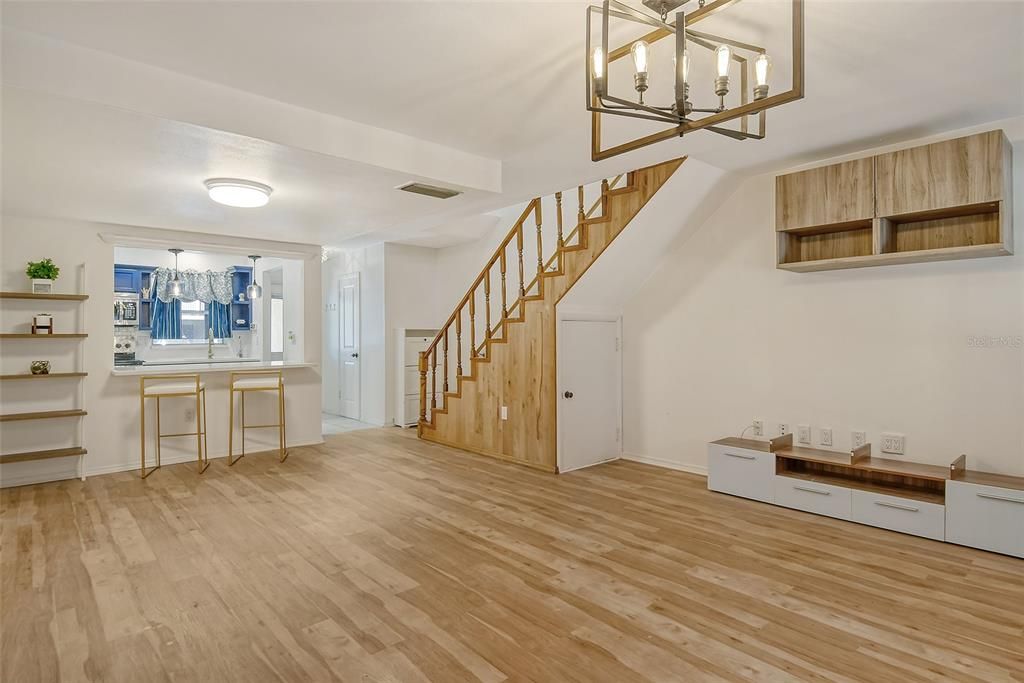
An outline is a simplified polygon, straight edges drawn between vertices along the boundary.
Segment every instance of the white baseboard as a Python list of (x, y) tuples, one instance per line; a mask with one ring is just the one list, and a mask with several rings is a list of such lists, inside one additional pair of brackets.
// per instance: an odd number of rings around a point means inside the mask
[[(77, 465), (54, 472), (26, 474), (14, 477), (4, 476), (0, 482), (0, 488), (4, 488), (75, 479), (79, 478)], [(96, 467), (86, 466), (85, 477), (117, 473), (127, 471), (134, 471), (139, 469), (139, 463), (135, 461), (131, 463), (118, 463)], [(195, 455), (181, 454), (176, 456), (169, 456), (162, 459), (162, 465), (171, 465), (185, 463), (196, 463)], [(289, 444), (288, 449), (306, 446), (321, 445), (325, 442), (321, 440), (294, 444)], [(216, 455), (209, 455), (210, 460), (222, 459), (227, 457), (227, 453)], [(89, 463), (87, 454), (85, 462)]]
[(622, 459), (674, 470), (681, 471), (706, 477), (708, 476), (707, 467), (703, 466), (680, 463), (659, 458), (629, 453), (622, 453)]

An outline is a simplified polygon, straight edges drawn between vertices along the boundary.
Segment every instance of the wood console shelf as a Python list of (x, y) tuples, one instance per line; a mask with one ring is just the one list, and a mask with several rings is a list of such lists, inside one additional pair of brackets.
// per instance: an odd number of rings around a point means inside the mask
[(777, 268), (803, 272), (1007, 255), (1012, 254), (1012, 150), (1002, 130), (998, 130), (776, 177)]
[(42, 300), (59, 301), (84, 301), (88, 300), (89, 296), (84, 294), (63, 294), (53, 293), (45, 294), (41, 293), (19, 292), (8, 292), (0, 292), (0, 299)]
[(769, 441), (729, 438), (709, 443), (708, 468), (708, 487), (712, 490), (823, 515), (958, 544), (1024, 557), (1024, 478), (966, 470), (966, 456), (961, 455), (947, 467), (872, 457), (870, 443), (849, 452), (841, 452), (792, 446), (792, 434)]

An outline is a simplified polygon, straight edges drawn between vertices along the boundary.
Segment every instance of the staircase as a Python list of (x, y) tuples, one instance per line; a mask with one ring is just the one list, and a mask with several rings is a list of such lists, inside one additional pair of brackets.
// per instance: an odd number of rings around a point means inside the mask
[[(602, 181), (596, 202), (586, 209), (586, 187), (577, 187), (575, 211), (569, 210), (572, 222), (565, 221), (562, 192), (548, 198), (533, 198), (483, 268), (427, 350), (420, 355), (420, 414), (418, 434), (423, 439), (557, 473), (556, 305), (685, 160), (680, 158)], [(555, 220), (544, 223), (543, 214), (553, 211)], [(567, 224), (575, 227), (565, 234)]]

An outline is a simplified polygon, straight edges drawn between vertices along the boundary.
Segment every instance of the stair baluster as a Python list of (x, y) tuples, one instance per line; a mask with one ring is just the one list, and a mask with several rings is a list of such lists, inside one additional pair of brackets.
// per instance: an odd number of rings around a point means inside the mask
[(578, 188), (578, 209), (577, 226), (576, 231), (580, 231), (586, 217), (584, 205), (584, 188), (581, 184)]
[(537, 251), (538, 287), (540, 287), (539, 280), (544, 270), (543, 259), (542, 234), (541, 202), (536, 200), (534, 214), (537, 238)]
[(456, 378), (463, 376), (462, 357), (462, 342), (461, 338), (462, 330), (462, 309), (460, 308), (457, 313), (455, 320), (456, 328), (456, 357), (457, 365)]
[[(521, 220), (517, 225), (516, 237), (517, 241), (519, 277), (519, 294), (520, 298), (525, 297), (524, 261), (523, 260), (523, 223)], [(522, 313), (522, 302), (520, 302), (520, 316)]]
[(448, 394), (449, 388), (448, 376), (449, 364), (449, 336), (448, 329), (447, 326), (444, 330), (442, 339), (443, 347), (443, 392)]
[(502, 247), (500, 258), (501, 299), (502, 319), (503, 324), (508, 315), (506, 288), (506, 257), (505, 248)]
[(485, 340), (489, 341), (492, 335), (491, 324), (490, 301), (490, 268), (489, 268), (485, 275), (484, 284), (485, 310)]
[(563, 237), (562, 192), (555, 192), (557, 227), (556, 251), (558, 262), (557, 270), (562, 271), (562, 249), (564, 245)]
[(607, 194), (609, 190), (609, 184), (607, 179), (603, 179), (601, 182), (601, 198), (602, 214), (605, 215), (607, 214), (607, 204), (608, 198)]
[(469, 300), (470, 341), (470, 359), (474, 358), (477, 354), (475, 341), (476, 337), (475, 310), (476, 291), (474, 291)]
[(432, 349), (432, 356), (431, 363), (432, 367), (431, 374), (431, 420), (433, 420), (433, 413), (437, 408), (437, 348), (435, 344)]

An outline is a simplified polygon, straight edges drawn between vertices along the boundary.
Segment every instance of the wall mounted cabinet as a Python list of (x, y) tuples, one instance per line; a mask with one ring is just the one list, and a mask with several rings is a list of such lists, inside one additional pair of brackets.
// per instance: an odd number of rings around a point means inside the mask
[(998, 130), (780, 176), (776, 180), (776, 229), (778, 242), (777, 263), (780, 269), (802, 272), (1012, 254), (1011, 147), (1002, 131)]

